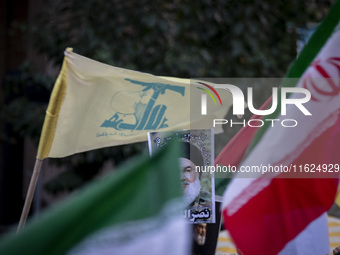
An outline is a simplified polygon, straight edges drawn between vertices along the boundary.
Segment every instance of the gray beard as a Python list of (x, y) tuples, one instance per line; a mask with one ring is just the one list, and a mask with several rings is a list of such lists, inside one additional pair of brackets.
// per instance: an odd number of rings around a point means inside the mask
[(205, 234), (204, 236), (198, 235), (200, 234), (195, 233), (194, 238), (198, 245), (204, 245), (205, 243), (206, 238)]
[(183, 200), (184, 200), (185, 205), (188, 205), (192, 203), (196, 198), (199, 195), (201, 188), (200, 182), (198, 178), (196, 178), (195, 182), (191, 183), (189, 183), (188, 187), (185, 189), (184, 194)]

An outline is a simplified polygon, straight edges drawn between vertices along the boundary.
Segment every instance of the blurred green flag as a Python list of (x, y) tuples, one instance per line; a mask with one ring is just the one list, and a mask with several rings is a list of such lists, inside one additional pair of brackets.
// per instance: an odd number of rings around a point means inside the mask
[(50, 254), (137, 254), (141, 251), (145, 254), (188, 254), (191, 245), (188, 227), (182, 216), (182, 194), (179, 177), (177, 147), (171, 146), (152, 157), (139, 158), (117, 170), (111, 175), (96, 181), (71, 196), (60, 204), (45, 212), (42, 216), (26, 225), (24, 229), (17, 234), (11, 233), (3, 237), (0, 241), (0, 254), (4, 255), (9, 254)]

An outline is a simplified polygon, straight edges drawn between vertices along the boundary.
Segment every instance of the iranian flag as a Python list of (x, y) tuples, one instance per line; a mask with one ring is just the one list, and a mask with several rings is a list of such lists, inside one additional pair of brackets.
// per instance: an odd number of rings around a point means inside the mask
[[(245, 255), (252, 254), (264, 255), (268, 254), (329, 254), (330, 250), (329, 246), (326, 211), (333, 205), (338, 183), (340, 156), (340, 31), (334, 28), (339, 21), (340, 13), (340, 2), (338, 1), (333, 7), (310, 41), (292, 67), (287, 77), (293, 77), (302, 76), (296, 83), (289, 79), (284, 82), (282, 86), (290, 86), (294, 83), (297, 88), (307, 89), (311, 94), (310, 100), (302, 105), (310, 112), (312, 116), (306, 116), (297, 105), (292, 104), (287, 106), (285, 115), (278, 113), (268, 118), (277, 119), (276, 125), (270, 125), (260, 129), (256, 135), (249, 152), (238, 168), (239, 173), (229, 185), (224, 194), (222, 209), (226, 228), (229, 232), (236, 245)], [(226, 150), (217, 158), (216, 163), (227, 162), (230, 150)], [(292, 93), (288, 100), (301, 99), (301, 93)], [(288, 127), (280, 124), (284, 120), (292, 122), (294, 127)], [(249, 145), (249, 141), (240, 135), (238, 142)], [(246, 150), (241, 148), (239, 158), (244, 156)], [(241, 131), (253, 137), (252, 132)], [(258, 169), (257, 173), (249, 169)], [(240, 171), (249, 170), (245, 173)]]

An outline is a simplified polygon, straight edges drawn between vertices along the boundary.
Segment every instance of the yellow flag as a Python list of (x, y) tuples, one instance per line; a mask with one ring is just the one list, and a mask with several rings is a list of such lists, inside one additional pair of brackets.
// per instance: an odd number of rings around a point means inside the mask
[[(72, 49), (66, 49), (62, 69), (53, 89), (46, 115), (40, 140), (37, 158), (42, 159), (48, 157), (63, 157), (77, 153), (104, 147), (133, 143), (147, 140), (147, 132), (192, 129), (201, 129), (212, 128), (213, 119), (224, 118), (232, 103), (231, 94), (225, 90), (218, 93), (221, 104), (213, 103), (211, 99), (208, 103), (209, 114), (201, 114), (201, 98), (202, 90), (195, 88), (203, 85), (197, 80), (155, 76), (150, 74), (114, 67), (95, 61), (72, 52)], [(217, 133), (222, 131), (221, 124)]]

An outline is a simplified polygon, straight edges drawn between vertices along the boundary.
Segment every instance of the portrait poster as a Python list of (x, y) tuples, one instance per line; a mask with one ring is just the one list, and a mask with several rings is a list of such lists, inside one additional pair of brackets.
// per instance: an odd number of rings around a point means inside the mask
[(218, 239), (221, 227), (221, 220), (222, 216), (220, 211), (221, 201), (217, 201), (220, 200), (216, 198), (215, 205), (216, 210), (215, 211), (215, 215), (216, 223), (203, 223), (191, 224), (192, 228), (192, 233), (193, 237), (191, 255), (216, 255)]
[(213, 129), (206, 129), (202, 130), (188, 130), (165, 132), (148, 132), (148, 142), (150, 155), (151, 155), (158, 150), (160, 150), (172, 142), (179, 142), (181, 149), (179, 161), (181, 175), (180, 175), (183, 191), (183, 200), (186, 207), (183, 213), (188, 222), (193, 223), (215, 223), (215, 196), (214, 173), (210, 171), (210, 166), (214, 166), (214, 140)]

